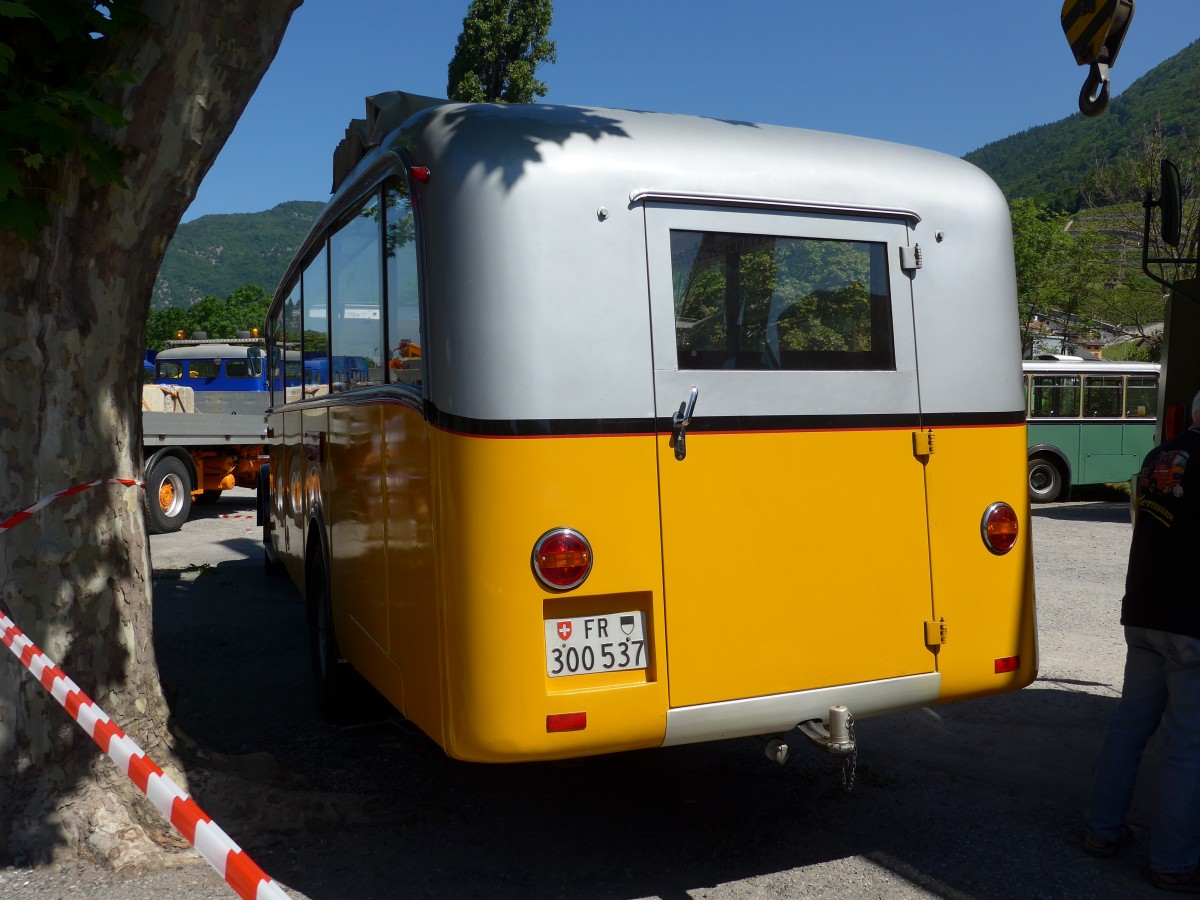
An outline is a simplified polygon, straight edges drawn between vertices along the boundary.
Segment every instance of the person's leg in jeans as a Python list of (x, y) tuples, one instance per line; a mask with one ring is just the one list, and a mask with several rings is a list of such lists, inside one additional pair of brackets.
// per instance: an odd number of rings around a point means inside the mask
[[(1121, 699), (1107, 729), (1093, 771), (1089, 804), (1085, 816), (1085, 826), (1090, 834), (1103, 841), (1115, 841), (1119, 839), (1131, 801), (1142, 754), (1147, 742), (1156, 729), (1167, 703), (1166, 659), (1150, 641), (1147, 629), (1127, 626), (1125, 630), (1127, 653)], [(1189, 803), (1194, 794), (1188, 793)]]
[(1163, 746), (1158, 787), (1150, 834), (1150, 859), (1152, 871), (1177, 874), (1194, 871), (1200, 861), (1200, 811), (1195, 802), (1200, 785), (1200, 640), (1170, 633), (1149, 631), (1146, 638), (1160, 647), (1165, 659), (1165, 676), (1168, 695), (1164, 719), (1166, 738)]

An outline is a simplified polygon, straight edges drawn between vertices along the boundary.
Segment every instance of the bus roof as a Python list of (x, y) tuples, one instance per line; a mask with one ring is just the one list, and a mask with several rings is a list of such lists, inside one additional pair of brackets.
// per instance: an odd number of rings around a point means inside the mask
[[(543, 190), (557, 194), (569, 183), (579, 192), (594, 192), (607, 172), (618, 173), (628, 201), (667, 193), (672, 199), (708, 202), (714, 198), (762, 205), (780, 201), (845, 212), (854, 208), (920, 221), (921, 211), (939, 198), (948, 204), (976, 202), (981, 186), (989, 197), (1000, 190), (974, 165), (940, 152), (866, 138), (804, 129), (686, 115), (550, 104), (461, 104), (397, 92), (367, 98), (367, 120), (353, 120), (335, 154), (335, 190), (354, 180), (387, 153), (407, 149), (415, 164), (428, 166), (441, 184), (471, 185), (480, 180), (508, 192), (521, 180), (541, 181)], [(540, 179), (538, 173), (575, 174), (574, 180)]]
[(1049, 360), (1022, 360), (1022, 368), (1027, 373), (1048, 373), (1079, 372), (1087, 374), (1117, 374), (1121, 373), (1138, 374), (1155, 374), (1160, 372), (1161, 367), (1160, 363), (1133, 361), (1120, 361), (1076, 358), (1072, 359), (1061, 358)]

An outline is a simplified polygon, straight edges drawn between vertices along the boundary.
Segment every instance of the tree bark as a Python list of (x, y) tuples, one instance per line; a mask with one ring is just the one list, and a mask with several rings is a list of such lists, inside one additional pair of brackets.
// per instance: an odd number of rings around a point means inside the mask
[[(127, 153), (122, 173), (128, 188), (94, 185), (79, 157), (47, 161), (43, 184), (52, 191), (51, 224), (31, 247), (10, 231), (0, 238), (0, 519), (55, 491), (98, 478), (140, 478), (142, 461), (139, 389), (143, 336), (155, 274), (178, 223), (277, 50), (290, 16), (301, 0), (144, 0), (139, 5), (152, 24), (113, 43), (111, 65), (135, 73), (137, 83), (117, 86), (111, 99), (128, 121), (122, 129), (93, 124)], [(179, 768), (154, 654), (149, 549), (138, 489), (106, 485), (57, 501), (0, 537), (0, 608), (182, 786), (186, 781)], [(153, 866), (162, 860), (156, 846), (179, 846), (182, 842), (41, 686), (5, 651), (0, 668), (0, 856), (31, 864), (83, 854), (120, 868)]]

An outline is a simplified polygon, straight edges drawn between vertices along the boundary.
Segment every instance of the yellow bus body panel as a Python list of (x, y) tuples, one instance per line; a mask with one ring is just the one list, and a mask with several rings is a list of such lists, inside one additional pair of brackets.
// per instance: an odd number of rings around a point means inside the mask
[[(934, 451), (927, 464), (932, 570), (934, 574), (934, 602), (937, 618), (945, 620), (947, 641), (938, 648), (938, 668), (941, 675), (940, 702), (1020, 689), (1032, 682), (1038, 673), (1031, 534), (1026, 469), (1026, 438), (1023, 426), (934, 428)], [(985, 510), (994, 502), (1005, 501), (1018, 513), (1018, 544), (1001, 557), (990, 552), (983, 542), (981, 529)], [(996, 673), (996, 660), (1020, 656), (1020, 668), (1010, 672)]]
[(913, 454), (911, 430), (861, 430), (687, 435), (686, 458), (678, 461), (664, 436), (659, 441), (671, 705), (686, 706), (931, 672), (935, 661), (924, 641), (924, 623), (932, 613), (922, 464)]
[[(435, 519), (437, 523), (438, 599), (444, 672), (446, 723), (441, 743), (452, 757), (479, 761), (565, 758), (661, 745), (666, 721), (665, 641), (654, 438), (648, 435), (556, 438), (488, 438), (433, 431)], [(545, 619), (633, 610), (645, 613), (649, 655), (648, 669), (553, 678), (546, 673)], [(538, 538), (555, 527), (571, 527), (585, 536), (593, 549), (593, 569), (581, 588), (559, 594), (544, 588), (532, 572), (532, 551)], [(586, 712), (586, 729), (548, 734), (547, 715)]]

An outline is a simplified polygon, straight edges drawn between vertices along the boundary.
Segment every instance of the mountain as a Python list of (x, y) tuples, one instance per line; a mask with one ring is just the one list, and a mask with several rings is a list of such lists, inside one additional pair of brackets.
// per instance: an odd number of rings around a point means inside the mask
[[(1078, 187), (1096, 160), (1114, 161), (1122, 150), (1136, 143), (1142, 134), (1160, 120), (1164, 135), (1174, 143), (1189, 124), (1193, 140), (1200, 128), (1200, 41), (1195, 42), (1142, 76), (1110, 101), (1107, 111), (1093, 120), (1078, 113), (1057, 122), (1029, 129), (969, 153), (964, 157), (988, 173), (1009, 198), (1028, 197), (1073, 211), (1079, 206)], [(1119, 58), (1113, 74), (1119, 79), (1121, 70)], [(1086, 71), (1080, 68), (1081, 84)]]
[(271, 294), (325, 204), (313, 201), (289, 201), (261, 213), (208, 215), (180, 225), (166, 252), (154, 289), (152, 304), (154, 308), (187, 307), (206, 296), (226, 297), (241, 285), (258, 285)]

